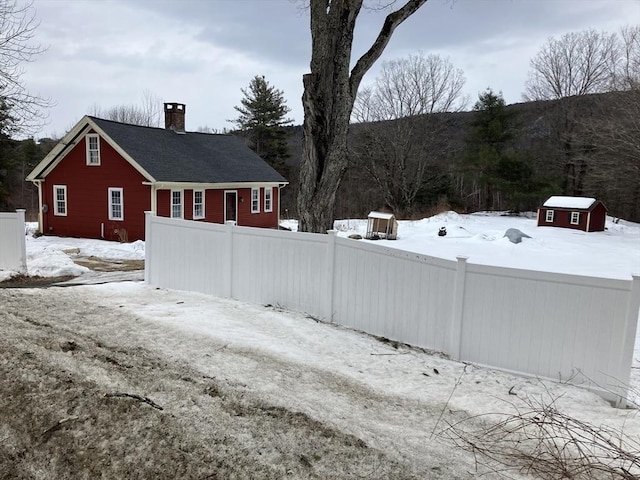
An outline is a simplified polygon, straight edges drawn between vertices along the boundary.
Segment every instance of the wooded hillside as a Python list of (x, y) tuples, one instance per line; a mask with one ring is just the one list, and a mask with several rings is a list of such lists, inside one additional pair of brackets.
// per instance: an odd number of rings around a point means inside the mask
[[(500, 210), (534, 210), (550, 195), (594, 196), (606, 204), (610, 215), (640, 222), (640, 91), (630, 91), (570, 97), (557, 100), (519, 103), (506, 106), (505, 113), (514, 126), (501, 148), (503, 159), (495, 161), (485, 158), (473, 139), (478, 112), (468, 112), (433, 114), (395, 121), (352, 125), (349, 139), (350, 167), (339, 189), (336, 207), (337, 218), (363, 218), (369, 211), (389, 207), (401, 218), (419, 218), (444, 208), (467, 212), (489, 209)], [(283, 191), (283, 217), (295, 218), (295, 200), (297, 192), (297, 170), (302, 152), (302, 127), (290, 127), (290, 184)], [(414, 189), (414, 201), (404, 206), (390, 205), (388, 194), (395, 198), (407, 198)], [(490, 129), (502, 129), (501, 118), (491, 122)]]

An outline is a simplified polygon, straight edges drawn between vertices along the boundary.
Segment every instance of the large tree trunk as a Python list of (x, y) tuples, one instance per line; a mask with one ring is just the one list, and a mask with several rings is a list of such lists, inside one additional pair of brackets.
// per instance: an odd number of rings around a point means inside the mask
[(408, 0), (403, 7), (387, 16), (380, 32), (370, 49), (358, 60), (350, 73), (351, 52), (355, 24), (364, 0), (310, 0), (310, 10), (312, 45), (311, 72), (303, 77), (304, 88), (303, 101), (304, 114), (303, 133), (303, 154), (300, 170), (300, 189), (298, 197), (299, 231), (324, 233), (333, 226), (336, 193), (348, 165), (347, 150), (347, 138), (349, 123), (355, 97), (362, 78), (383, 52), (395, 28), (428, 0)]

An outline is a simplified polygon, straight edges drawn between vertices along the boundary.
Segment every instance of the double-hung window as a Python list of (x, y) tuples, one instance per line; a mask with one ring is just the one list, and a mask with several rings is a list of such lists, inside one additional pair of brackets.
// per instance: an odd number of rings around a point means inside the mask
[(183, 204), (182, 197), (183, 199), (183, 194), (182, 190), (171, 190), (171, 218), (183, 218)]
[(272, 197), (272, 187), (265, 187), (264, 192), (264, 211), (267, 212), (272, 212), (273, 208)]
[(67, 216), (67, 185), (54, 185), (53, 188), (54, 214), (54, 215), (59, 216)]
[(251, 191), (251, 213), (259, 213), (260, 211), (260, 189), (258, 188), (252, 188)]
[(86, 134), (86, 163), (93, 166), (100, 165), (99, 134)]
[(109, 188), (108, 191), (109, 213), (109, 220), (117, 220), (121, 221), (124, 220), (123, 195), (123, 188)]
[(201, 219), (205, 218), (204, 201), (204, 190), (193, 190), (193, 219)]
[(546, 216), (545, 221), (550, 223), (554, 221), (554, 210), (547, 210), (546, 212)]
[(574, 225), (579, 225), (580, 219), (580, 212), (571, 212), (570, 221), (571, 224)]

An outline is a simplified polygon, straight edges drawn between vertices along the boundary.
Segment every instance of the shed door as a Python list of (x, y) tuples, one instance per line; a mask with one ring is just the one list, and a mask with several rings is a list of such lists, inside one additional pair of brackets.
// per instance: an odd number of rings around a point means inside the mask
[(233, 221), (237, 223), (237, 191), (225, 191), (225, 213), (224, 222)]

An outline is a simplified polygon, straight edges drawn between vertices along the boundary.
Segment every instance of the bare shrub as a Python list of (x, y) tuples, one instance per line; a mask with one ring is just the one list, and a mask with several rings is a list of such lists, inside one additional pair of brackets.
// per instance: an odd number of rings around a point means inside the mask
[(479, 429), (469, 430), (464, 426), (479, 417), (472, 417), (452, 425), (440, 434), (459, 447), (474, 454), (477, 463), (505, 476), (510, 472), (532, 475), (542, 479), (640, 479), (640, 444), (638, 440), (625, 436), (623, 431), (617, 431), (605, 426), (597, 426), (577, 419), (560, 412), (552, 402), (528, 399), (523, 399), (524, 408), (516, 407), (516, 414), (498, 416), (498, 420), (491, 414), (479, 416), (484, 426)]

